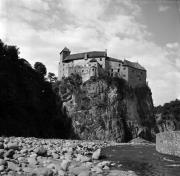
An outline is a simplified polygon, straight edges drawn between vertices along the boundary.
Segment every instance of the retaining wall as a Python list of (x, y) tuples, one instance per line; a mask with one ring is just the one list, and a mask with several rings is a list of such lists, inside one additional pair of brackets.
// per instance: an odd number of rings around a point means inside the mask
[(166, 154), (177, 156), (179, 156), (180, 158), (180, 131), (174, 131), (170, 132), (165, 132), (156, 134), (156, 150), (161, 153)]

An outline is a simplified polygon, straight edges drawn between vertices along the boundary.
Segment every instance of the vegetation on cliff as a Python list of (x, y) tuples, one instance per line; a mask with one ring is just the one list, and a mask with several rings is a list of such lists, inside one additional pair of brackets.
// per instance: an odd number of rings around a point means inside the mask
[(153, 115), (153, 104), (150, 90), (147, 85), (141, 87), (137, 87), (134, 89), (130, 87), (125, 80), (115, 77), (103, 77), (99, 78), (93, 77), (89, 80), (83, 83), (80, 77), (73, 73), (70, 77), (63, 79), (60, 85), (60, 94), (64, 102), (63, 104), (66, 109), (68, 116), (71, 117), (74, 130), (76, 137), (79, 137), (81, 139), (91, 139), (112, 140), (119, 141), (117, 142), (127, 141), (138, 136), (143, 137), (147, 139), (152, 139), (151, 131), (155, 123)]
[(154, 114), (155, 112), (157, 126), (160, 132), (161, 130), (161, 132), (165, 131), (180, 130), (180, 100), (176, 99), (175, 101), (172, 101), (168, 103), (166, 103), (162, 106), (160, 105), (154, 108)]
[(13, 46), (6, 46), (0, 39), (0, 84), (1, 82), (0, 91), (0, 135), (26, 136), (47, 137), (68, 137), (69, 123), (64, 115), (62, 114), (61, 109), (62, 104), (58, 95), (53, 91), (51, 83), (47, 81), (45, 77), (46, 73), (46, 67), (41, 63), (35, 63), (34, 70), (29, 63), (25, 59), (19, 58), (19, 51), (17, 47)]

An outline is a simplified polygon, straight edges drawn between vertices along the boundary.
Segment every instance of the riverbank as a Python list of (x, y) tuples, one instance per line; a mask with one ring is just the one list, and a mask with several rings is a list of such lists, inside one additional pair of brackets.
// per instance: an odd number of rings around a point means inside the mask
[(164, 155), (155, 151), (155, 144), (139, 138), (133, 140), (129, 143), (121, 143), (98, 141), (67, 140), (53, 139), (40, 139), (34, 138), (12, 137), (0, 137), (0, 175), (19, 176), (33, 176), (37, 175), (50, 176), (112, 176), (150, 176), (152, 175), (157, 176), (161, 175), (168, 176), (178, 176), (180, 172), (180, 158)]
[(112, 142), (92, 141), (94, 142), (86, 141), (70, 140), (48, 139), (27, 138), (17, 137), (0, 137), (0, 175), (38, 175), (51, 176), (55, 175), (64, 176), (71, 176), (75, 175), (82, 176), (100, 176), (104, 175), (111, 176), (117, 176), (121, 175), (126, 176), (136, 176), (135, 172), (131, 171), (124, 171), (120, 169), (115, 168), (116, 163), (112, 161), (102, 160), (101, 149), (110, 146), (115, 146), (119, 143)]

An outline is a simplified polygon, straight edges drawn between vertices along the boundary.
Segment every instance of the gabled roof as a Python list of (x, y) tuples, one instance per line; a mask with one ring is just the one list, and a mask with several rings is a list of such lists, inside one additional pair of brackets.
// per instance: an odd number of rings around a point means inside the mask
[(126, 66), (127, 66), (141, 70), (142, 70), (146, 71), (147, 70), (138, 63), (132, 62), (131, 62), (127, 60), (124, 60), (123, 65)]
[(70, 52), (70, 50), (66, 47), (64, 47), (64, 48), (60, 53), (64, 52), (62, 51)]
[(121, 62), (122, 64), (122, 60), (117, 59), (109, 57), (108, 56), (106, 60), (111, 61), (117, 62)]
[(105, 57), (106, 56), (106, 52), (104, 51), (92, 51), (90, 52), (86, 52), (82, 53), (72, 54), (68, 56), (64, 59), (64, 61), (68, 61), (77, 60), (84, 59), (84, 58), (87, 53), (87, 58), (92, 58), (101, 57)]

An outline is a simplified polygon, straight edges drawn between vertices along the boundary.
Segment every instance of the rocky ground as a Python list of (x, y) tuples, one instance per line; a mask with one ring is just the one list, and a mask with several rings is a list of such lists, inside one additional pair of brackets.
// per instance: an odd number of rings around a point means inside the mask
[(40, 175), (47, 176), (101, 176), (105, 175), (110, 176), (135, 176), (136, 174), (132, 171), (125, 171), (121, 170), (121, 165), (117, 165), (110, 161), (106, 161), (105, 158), (102, 160), (103, 157), (101, 152), (101, 148), (112, 145), (117, 145), (117, 143), (109, 142), (95, 141), (91, 142), (85, 141), (61, 140), (57, 139), (45, 139), (14, 137), (0, 137), (0, 175), (5, 175), (14, 176), (15, 175), (32, 176)]

